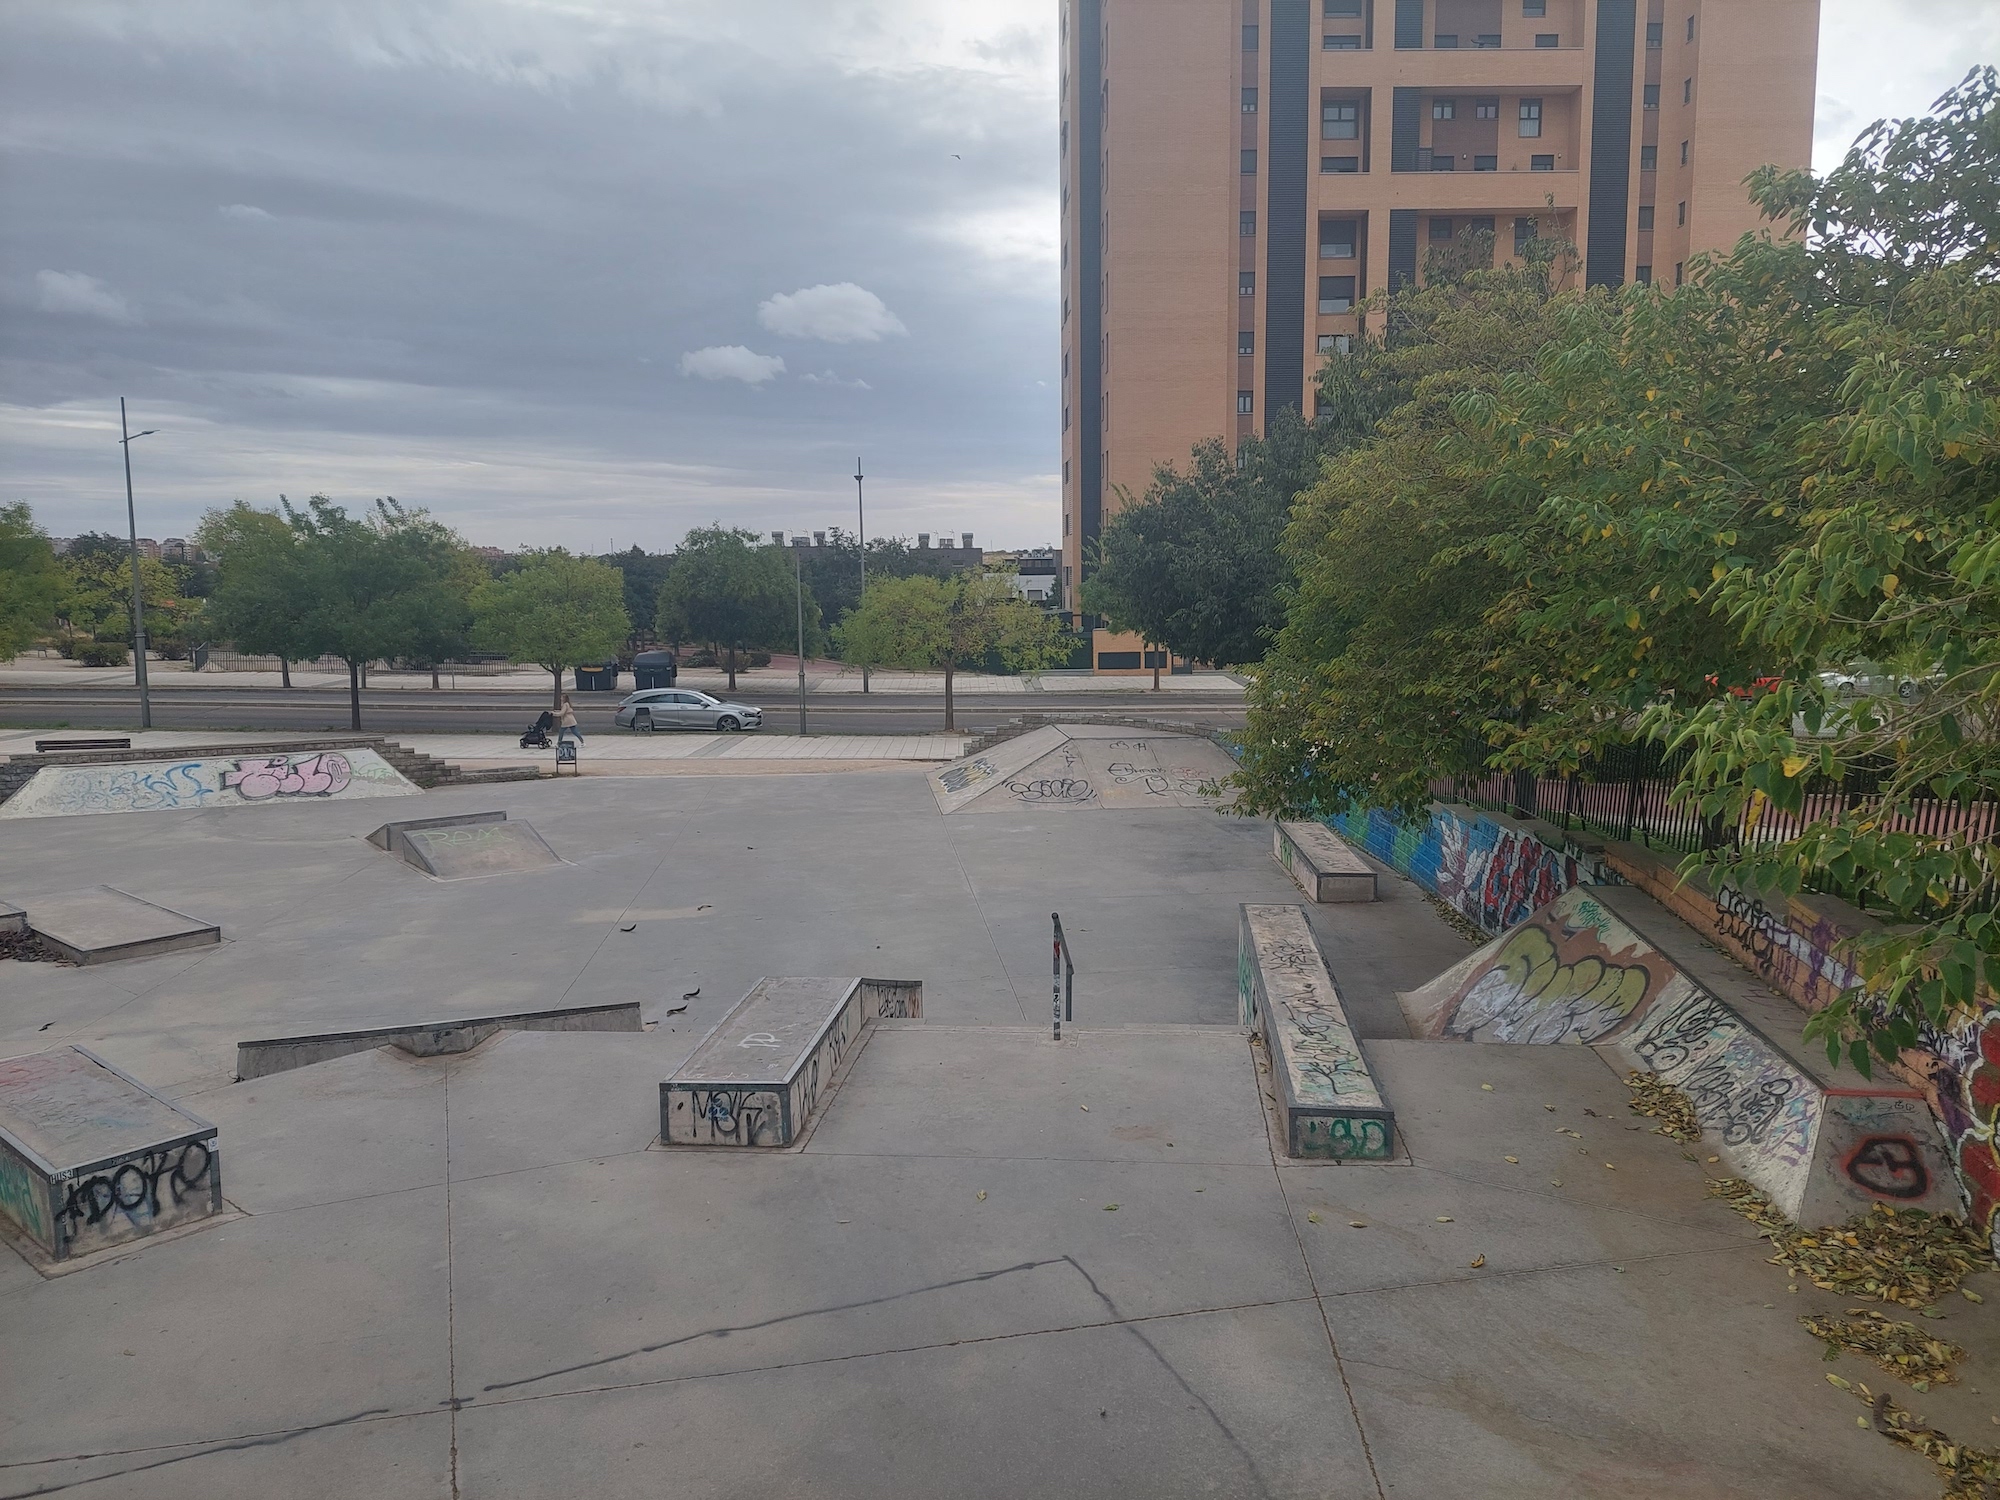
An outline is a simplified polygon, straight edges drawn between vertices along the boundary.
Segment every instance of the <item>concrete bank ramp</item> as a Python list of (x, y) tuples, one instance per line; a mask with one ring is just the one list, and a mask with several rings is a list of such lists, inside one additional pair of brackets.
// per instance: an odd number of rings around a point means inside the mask
[(1264, 1036), (1289, 1156), (1387, 1161), (1395, 1155), (1394, 1118), (1371, 1074), (1302, 906), (1246, 903), (1240, 907), (1238, 975), (1239, 1020)]
[(29, 897), (24, 914), (25, 926), (76, 965), (88, 965), (151, 956), (187, 948), (218, 944), (221, 938), (219, 927), (105, 885)]
[(351, 746), (337, 750), (303, 750), (230, 757), (205, 756), (176, 759), (45, 765), (0, 806), (0, 819), (175, 810), (194, 808), (290, 805), (323, 801), (420, 795), (421, 790), (370, 748)]
[(667, 1145), (783, 1147), (800, 1138), (825, 1091), (857, 1049), (865, 1026), (878, 1019), (915, 1019), (922, 1015), (921, 981), (792, 977), (762, 979), (718, 1024), (686, 1062), (660, 1089), (661, 1141)]
[(522, 1013), (360, 1027), (319, 1033), (239, 1042), (236, 1078), (241, 1082), (389, 1046), (420, 1058), (468, 1052), (504, 1030), (640, 1032), (643, 1028), (639, 1001), (601, 1005), (579, 1005)]
[(218, 1213), (222, 1206), (217, 1128), (158, 1095), (82, 1047), (69, 1046), (0, 1061), (0, 1211), (49, 1261), (64, 1261), (183, 1226)]
[(1217, 787), (1236, 770), (1233, 761), (1217, 744), (1199, 736), (1136, 730), (1110, 725), (1045, 726), (929, 773), (941, 813), (992, 812), (1049, 809), (1211, 808), (1227, 803), (1203, 792)]
[(456, 880), (555, 868), (565, 863), (527, 822), (509, 821), (504, 811), (466, 814), (385, 824), (368, 835), (368, 841), (395, 854), (427, 875), (440, 880)]
[(1418, 1034), (1438, 1039), (1521, 1044), (1593, 1044), (1622, 1068), (1654, 1072), (1692, 1099), (1706, 1146), (1733, 1173), (1757, 1185), (1795, 1222), (1816, 1226), (1837, 1223), (1878, 1202), (1962, 1215), (1963, 1198), (1936, 1122), (1923, 1095), (1893, 1079), (1865, 1080), (1849, 1069), (1835, 1074), (1801, 1036), (1805, 1015), (1692, 935), (1644, 893), (1631, 887), (1595, 886), (1570, 890), (1427, 985), (1399, 997)]

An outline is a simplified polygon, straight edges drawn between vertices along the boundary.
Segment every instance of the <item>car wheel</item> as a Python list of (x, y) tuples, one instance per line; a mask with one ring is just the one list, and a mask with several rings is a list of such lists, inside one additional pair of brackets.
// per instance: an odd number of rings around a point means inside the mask
[(637, 731), (645, 733), (652, 733), (655, 729), (654, 721), (649, 710), (641, 710), (635, 715), (634, 727)]
[(733, 715), (724, 714), (718, 719), (716, 727), (720, 731), (725, 733), (738, 731), (741, 727), (739, 719)]
[(1898, 695), (1904, 701), (1912, 701), (1919, 695), (1920, 685), (1916, 680), (1906, 679), (1899, 684)]

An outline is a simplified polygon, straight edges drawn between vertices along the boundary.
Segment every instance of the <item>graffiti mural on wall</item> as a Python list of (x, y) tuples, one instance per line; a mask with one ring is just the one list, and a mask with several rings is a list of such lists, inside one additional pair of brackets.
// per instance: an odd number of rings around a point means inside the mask
[(235, 769), (224, 773), (222, 786), (236, 789), (246, 801), (258, 801), (281, 796), (327, 797), (347, 789), (353, 778), (351, 763), (345, 756), (335, 752), (326, 752), (294, 762), (285, 756), (237, 760)]
[(1934, 1077), (1940, 1114), (1952, 1150), (1953, 1162), (1970, 1203), (1971, 1222), (1987, 1231), (1990, 1242), (2000, 1246), (2000, 1123), (2000, 1017), (1989, 1017), (1973, 1032), (1940, 1048), (1942, 1065)]
[(371, 748), (245, 758), (199, 758), (163, 762), (45, 765), (0, 808), (0, 819), (270, 805), (290, 801), (416, 795), (420, 790)]
[(1822, 917), (1808, 925), (1787, 911), (1776, 910), (1734, 888), (1723, 887), (1715, 898), (1716, 930), (1726, 943), (1733, 945), (1766, 980), (1809, 1007), (1818, 1008), (1858, 981), (1858, 974), (1835, 954), (1844, 936), (1836, 925)]

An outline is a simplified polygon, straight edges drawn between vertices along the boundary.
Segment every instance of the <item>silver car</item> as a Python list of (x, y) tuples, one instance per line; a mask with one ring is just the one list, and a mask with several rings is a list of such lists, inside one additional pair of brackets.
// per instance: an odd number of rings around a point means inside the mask
[(752, 706), (726, 702), (694, 690), (673, 688), (643, 690), (623, 699), (615, 714), (615, 725), (644, 732), (669, 729), (699, 729), (729, 732), (761, 729), (763, 710)]

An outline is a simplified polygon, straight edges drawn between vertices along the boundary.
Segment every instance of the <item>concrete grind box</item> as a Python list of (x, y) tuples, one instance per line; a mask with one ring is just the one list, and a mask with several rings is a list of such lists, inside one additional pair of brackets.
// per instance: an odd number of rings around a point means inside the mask
[(0, 1211), (53, 1260), (60, 1261), (131, 1242), (215, 1215), (222, 1207), (217, 1127), (183, 1110), (82, 1047), (67, 1047), (0, 1061)]
[(661, 1141), (668, 1145), (783, 1147), (799, 1137), (822, 1095), (872, 1020), (921, 1017), (922, 982), (839, 978), (764, 978), (723, 1018), (681, 1069), (661, 1085)]

